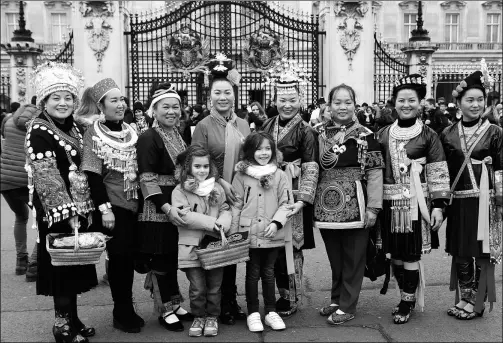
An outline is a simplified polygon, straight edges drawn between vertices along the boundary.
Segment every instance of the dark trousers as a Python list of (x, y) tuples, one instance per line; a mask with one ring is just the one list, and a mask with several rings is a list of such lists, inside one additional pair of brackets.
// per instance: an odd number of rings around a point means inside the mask
[(259, 279), (262, 279), (262, 287), (265, 309), (265, 315), (275, 310), (275, 304), (276, 300), (275, 295), (275, 283), (274, 266), (279, 252), (279, 248), (251, 248), (249, 253), (250, 259), (246, 264), (246, 285), (245, 283), (247, 305), (249, 314), (259, 311), (258, 286)]
[(179, 286), (177, 278), (178, 265), (178, 256), (177, 252), (169, 254), (154, 254), (138, 253), (135, 257), (135, 261), (136, 263), (140, 262), (148, 267), (156, 278), (161, 298), (163, 304), (170, 303), (173, 305), (179, 305), (183, 300), (179, 291)]
[(222, 294), (221, 303), (221, 312), (224, 313), (230, 312), (233, 310), (233, 306), (236, 302), (237, 287), (236, 286), (236, 277), (237, 265), (228, 265), (230, 266), (223, 267), (223, 275), (221, 287), (221, 296)]
[(325, 244), (327, 253), (332, 271), (332, 279), (331, 302), (339, 305), (341, 310), (347, 313), (355, 313), (358, 300), (363, 280), (366, 261), (366, 249), (368, 243), (369, 231), (365, 229), (319, 229)]
[(205, 270), (200, 267), (183, 269), (190, 283), (189, 290), (190, 305), (192, 314), (197, 317), (202, 317), (206, 315), (215, 316), (219, 316), (221, 309), (221, 288), (223, 273), (223, 268), (217, 268), (210, 270)]

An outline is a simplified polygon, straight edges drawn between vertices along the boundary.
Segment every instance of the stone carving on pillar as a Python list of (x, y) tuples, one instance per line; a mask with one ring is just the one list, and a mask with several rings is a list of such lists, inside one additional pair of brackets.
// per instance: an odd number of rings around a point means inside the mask
[(360, 45), (361, 41), (361, 36), (360, 31), (363, 31), (363, 26), (357, 18), (363, 18), (369, 9), (366, 1), (353, 2), (343, 1), (336, 1), (334, 7), (334, 12), (337, 17), (345, 17), (338, 27), (340, 35), (340, 45), (344, 50), (349, 63), (349, 69), (352, 70), (352, 65), (353, 57)]
[(115, 10), (113, 1), (80, 1), (80, 11), (83, 17), (88, 19), (85, 26), (88, 36), (88, 45), (94, 52), (98, 65), (98, 73), (102, 72), (102, 61), (105, 52), (108, 48), (110, 40), (110, 33), (112, 29), (111, 25), (108, 23), (107, 18), (113, 16)]
[(21, 64), (17, 63), (16, 77), (17, 81), (18, 95), (18, 102), (22, 104), (26, 102), (26, 72), (24, 64), (24, 60)]
[(418, 70), (420, 75), (425, 79), (427, 78), (428, 66), (429, 65), (427, 62), (427, 56), (424, 54), (423, 54), (419, 57)]

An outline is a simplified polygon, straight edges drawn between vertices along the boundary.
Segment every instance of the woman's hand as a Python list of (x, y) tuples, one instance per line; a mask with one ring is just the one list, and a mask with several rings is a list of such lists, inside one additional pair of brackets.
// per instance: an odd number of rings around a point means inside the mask
[(366, 214), (364, 220), (364, 228), (367, 229), (374, 227), (377, 218), (377, 214), (367, 209), (366, 212)]
[(115, 223), (115, 217), (111, 209), (109, 209), (107, 214), (102, 214), (102, 226), (107, 229), (111, 231), (114, 229)]
[(69, 218), (69, 224), (73, 232), (76, 230), (80, 229), (80, 224), (79, 220), (78, 215), (76, 215)]
[(278, 229), (276, 223), (272, 222), (273, 223), (270, 223), (264, 232), (264, 237), (267, 238), (274, 238), (276, 234)]
[(442, 224), (443, 220), (443, 216), (442, 209), (438, 208), (434, 208), (431, 214), (431, 222), (430, 220), (431, 229), (434, 231), (438, 231), (438, 230)]
[(295, 203), (287, 206), (286, 208), (291, 211), (287, 214), (287, 218), (289, 218), (301, 211), (304, 206), (305, 206), (303, 202), (299, 201)]
[(182, 226), (186, 224), (186, 223), (181, 217), (187, 214), (188, 210), (190, 210), (190, 207), (181, 209), (172, 206), (170, 210), (167, 214), (170, 222), (177, 226)]
[(234, 188), (231, 184), (224, 180), (225, 179), (220, 178), (219, 181), (220, 184), (224, 190), (226, 195), (227, 200), (231, 203), (229, 204), (234, 206), (238, 199), (237, 194)]

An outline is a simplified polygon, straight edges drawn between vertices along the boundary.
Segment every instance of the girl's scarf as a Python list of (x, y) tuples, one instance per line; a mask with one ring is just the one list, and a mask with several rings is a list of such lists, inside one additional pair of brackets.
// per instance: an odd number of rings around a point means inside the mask
[(235, 165), (239, 157), (239, 153), (242, 145), (244, 141), (244, 136), (238, 129), (236, 119), (237, 121), (237, 116), (233, 111), (231, 114), (231, 118), (227, 121), (219, 114), (214, 110), (212, 110), (210, 116), (216, 123), (225, 127), (225, 152), (223, 170), (223, 174), (222, 176), (224, 180), (230, 183), (232, 182), (232, 178)]
[(242, 161), (236, 165), (235, 170), (246, 174), (260, 181), (260, 185), (267, 190), (271, 186), (274, 174), (278, 168), (276, 164), (270, 163), (264, 166), (260, 165), (253, 165), (248, 162)]
[(201, 197), (208, 198), (209, 204), (214, 206), (217, 202), (219, 194), (218, 190), (215, 187), (215, 182), (216, 182), (214, 177), (209, 178), (201, 182), (197, 181), (195, 178), (191, 177), (184, 182), (184, 189)]

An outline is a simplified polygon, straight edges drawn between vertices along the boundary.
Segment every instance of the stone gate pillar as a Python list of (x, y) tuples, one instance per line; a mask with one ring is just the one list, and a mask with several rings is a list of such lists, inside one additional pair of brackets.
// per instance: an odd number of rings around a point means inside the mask
[(121, 7), (122, 1), (80, 1), (73, 4), (72, 11), (72, 17), (74, 40), (74, 66), (82, 72), (85, 78), (86, 87), (93, 85), (101, 79), (109, 77), (115, 80), (125, 96), (127, 55), (125, 44), (124, 33), (125, 29), (123, 8)]
[(323, 52), (323, 59), (324, 79), (327, 86), (325, 97), (328, 102), (328, 93), (332, 87), (342, 83), (347, 84), (354, 88), (357, 97), (356, 102), (360, 104), (364, 102), (371, 102), (373, 98), (373, 57), (374, 39), (373, 35), (374, 25), (374, 20), (371, 9), (372, 1), (320, 1), (320, 20), (326, 33)]
[(407, 63), (409, 66), (409, 74), (413, 74), (416, 73), (421, 75), (426, 81), (427, 87), (426, 99), (433, 98), (433, 79), (432, 56), (434, 52), (438, 49), (438, 45), (431, 43), (427, 30), (423, 29), (422, 10), (422, 2), (419, 0), (418, 10), (417, 28), (412, 31), (409, 40), (409, 45), (401, 49), (407, 56)]
[(10, 80), (11, 84), (10, 91), (10, 101), (20, 103), (21, 105), (30, 103), (31, 97), (35, 95), (35, 91), (31, 85), (30, 78), (33, 71), (37, 64), (37, 56), (43, 52), (36, 44), (31, 36), (32, 32), (26, 29), (26, 22), (24, 16), (24, 6), (23, 1), (19, 1), (19, 28), (14, 31), (11, 43), (0, 45), (10, 57)]

